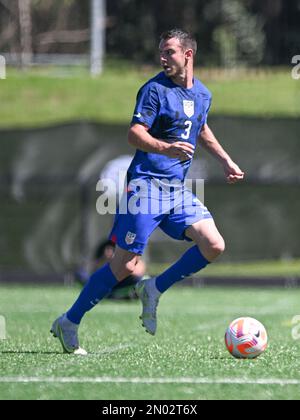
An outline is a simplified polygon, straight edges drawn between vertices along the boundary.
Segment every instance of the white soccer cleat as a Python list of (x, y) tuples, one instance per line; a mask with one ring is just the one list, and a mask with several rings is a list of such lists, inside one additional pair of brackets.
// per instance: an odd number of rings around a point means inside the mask
[(54, 337), (59, 339), (65, 353), (72, 353), (78, 355), (87, 355), (87, 352), (79, 347), (78, 334), (78, 325), (73, 323), (67, 319), (65, 314), (56, 319), (53, 324), (50, 331)]
[(143, 308), (142, 314), (140, 317), (143, 326), (150, 335), (155, 335), (157, 327), (157, 308), (160, 296), (160, 292), (156, 289), (155, 282), (155, 278), (152, 278), (148, 280), (141, 280), (136, 284), (135, 289), (136, 293), (142, 302)]
[(78, 349), (74, 351), (74, 355), (86, 356), (88, 354), (87, 351), (80, 347)]

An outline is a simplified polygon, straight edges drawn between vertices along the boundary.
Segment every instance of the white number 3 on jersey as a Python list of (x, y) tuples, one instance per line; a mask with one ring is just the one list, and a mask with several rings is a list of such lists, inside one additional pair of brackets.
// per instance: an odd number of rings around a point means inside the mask
[(184, 124), (186, 128), (185, 129), (184, 133), (182, 135), (181, 133), (181, 138), (185, 140), (188, 140), (189, 139), (192, 126), (192, 121), (188, 120), (186, 120)]

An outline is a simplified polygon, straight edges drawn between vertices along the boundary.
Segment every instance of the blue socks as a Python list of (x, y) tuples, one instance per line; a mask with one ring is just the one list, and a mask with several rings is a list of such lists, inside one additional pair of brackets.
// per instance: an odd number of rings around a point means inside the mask
[[(106, 264), (92, 275), (74, 304), (66, 314), (67, 318), (72, 322), (79, 325), (81, 320), (85, 313), (91, 309), (105, 297), (118, 283), (118, 282), (111, 270), (109, 264)], [(197, 246), (193, 246), (173, 265), (162, 274), (156, 278), (156, 288), (162, 294), (176, 282), (181, 280), (188, 276), (197, 272), (207, 266), (210, 262), (204, 258)]]
[(164, 292), (176, 282), (181, 280), (197, 272), (206, 267), (209, 263), (201, 253), (198, 246), (193, 246), (173, 265), (163, 273), (156, 278), (156, 287), (160, 293)]
[(109, 293), (110, 293), (114, 286), (118, 285), (118, 282), (111, 270), (109, 264), (106, 264), (92, 275), (87, 283), (76, 301), (71, 308), (66, 314), (67, 318), (72, 322), (78, 325), (85, 313), (91, 309)]

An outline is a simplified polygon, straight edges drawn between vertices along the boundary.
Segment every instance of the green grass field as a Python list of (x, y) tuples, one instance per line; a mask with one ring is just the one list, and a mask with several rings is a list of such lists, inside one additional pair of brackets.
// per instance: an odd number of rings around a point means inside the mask
[[(48, 333), (52, 320), (71, 304), (78, 292), (77, 288), (8, 287), (0, 286), (0, 313), (6, 318), (7, 340), (0, 340), (0, 399), (172, 399), (189, 399), (193, 400), (214, 399), (300, 399), (300, 342), (292, 339), (292, 318), (299, 313), (300, 289), (263, 289), (173, 288), (161, 300), (159, 311), (159, 327), (157, 336), (153, 338), (144, 332), (138, 319), (140, 308), (139, 302), (119, 302), (105, 301), (87, 315), (81, 327), (81, 343), (90, 353), (86, 357), (63, 354), (59, 343)], [(253, 316), (265, 324), (269, 335), (269, 349), (256, 360), (237, 360), (231, 357), (225, 348), (223, 341), (224, 332), (230, 321), (239, 316)]]
[[(299, 277), (300, 269), (300, 261), (298, 258), (293, 260), (266, 260), (246, 262), (237, 262), (233, 263), (217, 262), (209, 266), (201, 275), (208, 277), (280, 277), (288, 278)], [(166, 270), (169, 266), (169, 264), (163, 264), (151, 263), (149, 268), (150, 274), (154, 276)]]
[[(8, 68), (6, 80), (0, 80), (0, 127), (5, 128), (27, 127), (40, 126), (76, 120), (90, 120), (99, 122), (127, 124), (131, 118), (137, 92), (141, 85), (158, 72), (160, 68), (147, 68), (140, 66), (133, 67), (119, 63), (114, 63), (114, 67), (108, 67), (100, 77), (92, 79), (87, 70), (83, 69), (70, 70), (69, 73), (62, 69), (33, 69), (27, 72), (22, 72)], [(291, 74), (291, 68), (263, 71), (248, 70), (232, 72), (196, 69), (196, 74), (206, 84), (213, 94), (213, 104), (210, 114), (255, 116), (264, 117), (300, 117), (300, 107), (299, 82), (292, 79)]]

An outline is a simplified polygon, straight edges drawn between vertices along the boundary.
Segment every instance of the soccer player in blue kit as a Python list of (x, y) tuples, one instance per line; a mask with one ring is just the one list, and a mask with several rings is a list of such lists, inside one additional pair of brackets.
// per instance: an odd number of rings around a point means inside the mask
[[(193, 198), (180, 203), (175, 201), (170, 211), (161, 210), (159, 206), (155, 212), (117, 213), (111, 235), (118, 243), (113, 260), (94, 273), (71, 308), (53, 322), (51, 331), (55, 337), (59, 338), (65, 352), (83, 354), (87, 353), (79, 347), (78, 328), (84, 314), (98, 303), (121, 281), (132, 273), (147, 244), (148, 240), (155, 228), (159, 227), (168, 235), (179, 240), (193, 241), (194, 245), (174, 264), (159, 276), (146, 280), (141, 280), (136, 287), (136, 292), (142, 303), (142, 323), (148, 333), (155, 335), (157, 327), (157, 308), (160, 296), (175, 283), (194, 273), (198, 272), (218, 257), (225, 249), (224, 241), (218, 230), (208, 209), (184, 187), (184, 180), (192, 160), (197, 142), (209, 151), (221, 164), (228, 182), (233, 183), (243, 179), (244, 173), (224, 150), (207, 124), (207, 117), (211, 102), (211, 95), (208, 89), (194, 77), (194, 58), (197, 48), (196, 40), (187, 32), (179, 29), (173, 29), (162, 33), (159, 46), (160, 60), (163, 71), (150, 80), (140, 89), (128, 136), (129, 144), (136, 148), (136, 153), (128, 171), (128, 186), (125, 197), (128, 203), (137, 192), (135, 181), (143, 180), (149, 186), (161, 181), (159, 191), (163, 190), (165, 182), (185, 190), (184, 197)], [(179, 205), (182, 204), (182, 211), (176, 211)], [(147, 200), (154, 199), (149, 192)]]

